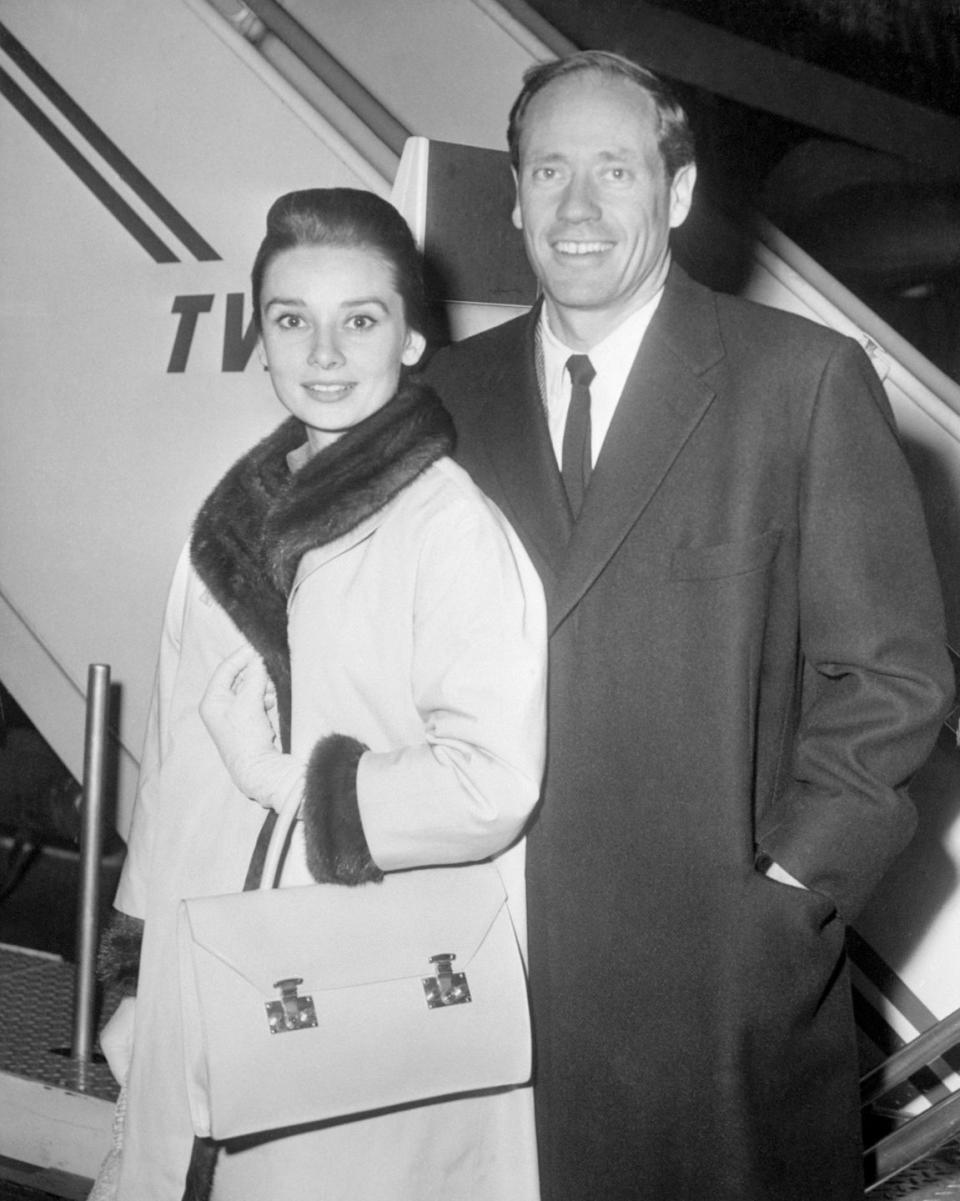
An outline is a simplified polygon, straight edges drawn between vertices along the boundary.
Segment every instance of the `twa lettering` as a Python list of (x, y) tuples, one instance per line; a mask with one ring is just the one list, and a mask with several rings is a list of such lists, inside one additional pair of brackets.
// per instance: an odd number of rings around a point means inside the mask
[[(243, 372), (253, 352), (258, 337), (252, 317), (244, 327), (245, 293), (227, 293), (223, 325), (222, 372)], [(174, 297), (171, 312), (179, 318), (166, 373), (185, 373), (200, 318), (214, 310), (215, 294), (187, 294)], [(204, 330), (209, 329), (210, 320), (204, 322)]]

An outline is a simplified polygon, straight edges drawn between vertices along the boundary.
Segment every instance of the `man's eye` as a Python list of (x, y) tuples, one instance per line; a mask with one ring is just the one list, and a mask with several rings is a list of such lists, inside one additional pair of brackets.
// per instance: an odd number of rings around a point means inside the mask
[(532, 177), (536, 180), (543, 181), (553, 181), (557, 176), (557, 169), (547, 166), (535, 168), (532, 173)]

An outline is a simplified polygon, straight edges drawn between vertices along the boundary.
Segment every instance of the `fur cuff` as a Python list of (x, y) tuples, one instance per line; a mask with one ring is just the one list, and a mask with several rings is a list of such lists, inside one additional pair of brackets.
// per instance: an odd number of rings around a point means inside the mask
[(97, 960), (97, 975), (102, 984), (108, 988), (119, 986), (124, 996), (134, 996), (137, 990), (140, 953), (144, 924), (142, 920), (116, 910), (101, 936)]
[(368, 748), (355, 739), (344, 735), (334, 734), (320, 741), (314, 749), (307, 768), (305, 793), (302, 811), (308, 870), (318, 882), (354, 885), (382, 880), (383, 874), (372, 860), (361, 822), (357, 794), (357, 771), (360, 758)]

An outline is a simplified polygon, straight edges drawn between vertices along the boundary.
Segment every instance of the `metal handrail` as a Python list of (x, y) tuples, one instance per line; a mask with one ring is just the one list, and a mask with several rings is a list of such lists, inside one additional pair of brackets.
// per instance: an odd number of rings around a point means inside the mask
[(960, 1092), (955, 1092), (936, 1104), (929, 1110), (912, 1118), (903, 1127), (888, 1134), (864, 1152), (864, 1167), (868, 1192), (927, 1155), (960, 1133)]
[(929, 1064), (960, 1042), (960, 1008), (893, 1054), (861, 1079), (861, 1106), (866, 1106), (908, 1079), (920, 1068)]
[(260, 19), (267, 30), (279, 39), (350, 109), (397, 155), (401, 154), (410, 131), (293, 17), (274, 0), (244, 0), (244, 4)]
[[(864, 1169), (868, 1191), (878, 1186), (960, 1133), (960, 1090), (945, 1097), (926, 1111), (912, 1117), (899, 1128), (886, 1135), (864, 1151)], [(889, 1057), (882, 1063), (864, 1075), (861, 1081), (861, 1106), (865, 1108), (912, 1076), (917, 1071), (943, 1056), (960, 1042), (960, 1008)]]
[(93, 1057), (96, 987), (95, 973), (99, 918), (100, 873), (108, 760), (109, 728), (110, 668), (103, 664), (90, 664), (88, 672), (80, 859), (80, 870), (73, 1036), (70, 1054), (80, 1067), (91, 1062)]

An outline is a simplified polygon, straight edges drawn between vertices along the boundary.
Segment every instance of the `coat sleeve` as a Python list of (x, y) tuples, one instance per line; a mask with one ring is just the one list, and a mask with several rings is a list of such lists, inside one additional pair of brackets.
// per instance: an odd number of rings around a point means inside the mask
[(119, 911), (142, 920), (146, 913), (147, 880), (153, 856), (153, 836), (159, 809), (160, 776), (169, 734), (169, 708), (180, 660), (181, 640), (190, 571), (188, 547), (184, 547), (177, 562), (166, 603), (157, 664), (141, 760), (138, 785), (126, 855), (114, 904)]
[(485, 501), (450, 518), (432, 522), (421, 543), (416, 578), (413, 624), (412, 698), (423, 723), (423, 741), (388, 751), (368, 751), (353, 739), (335, 736), (317, 746), (308, 769), (304, 819), (308, 858), (314, 878), (357, 883), (386, 871), (424, 865), (475, 861), (503, 850), (518, 837), (538, 798), (545, 753), (546, 629), (545, 604), (540, 582), (521, 545), (499, 513)]
[(930, 752), (953, 695), (952, 673), (946, 649), (942, 599), (917, 490), (898, 441), (886, 396), (864, 353), (847, 341), (828, 360), (813, 411), (804, 458), (799, 517), (800, 539), (799, 598), (802, 687), (789, 784), (759, 831), (759, 848), (806, 885), (830, 896), (845, 919), (855, 915), (914, 829), (915, 812), (907, 792), (908, 782)]

